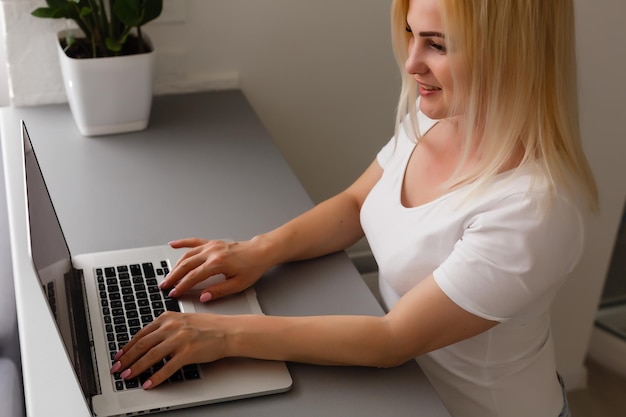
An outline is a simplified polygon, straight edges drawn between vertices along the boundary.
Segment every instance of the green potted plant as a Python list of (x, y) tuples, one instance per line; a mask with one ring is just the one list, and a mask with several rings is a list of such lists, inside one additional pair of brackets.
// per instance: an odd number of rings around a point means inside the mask
[(142, 26), (160, 16), (163, 5), (162, 0), (46, 0), (47, 6), (38, 8), (32, 12), (33, 16), (41, 18), (67, 19), (74, 22), (78, 28), (61, 31), (57, 35), (57, 46), (65, 88), (72, 113), (80, 132), (86, 136), (102, 135), (141, 130), (147, 128), (153, 94), (152, 90), (155, 56), (153, 47), (148, 36), (142, 30)]

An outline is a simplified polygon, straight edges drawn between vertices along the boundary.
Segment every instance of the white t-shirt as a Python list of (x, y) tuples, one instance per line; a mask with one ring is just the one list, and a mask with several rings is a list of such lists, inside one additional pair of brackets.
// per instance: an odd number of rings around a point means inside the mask
[[(557, 379), (553, 344), (550, 330), (549, 307), (556, 292), (579, 260), (583, 244), (583, 223), (578, 208), (563, 196), (551, 194), (540, 179), (533, 181), (530, 166), (514, 175), (510, 172), (499, 174), (489, 188), (467, 198), (467, 187), (460, 188), (420, 206), (408, 208), (401, 204), (401, 189), (406, 166), (415, 145), (400, 128), (398, 140), (389, 142), (376, 158), (385, 171), (364, 202), (361, 212), (361, 223), (379, 267), (380, 289), (387, 308), (391, 308), (399, 298), (423, 279), (432, 274), (443, 292), (458, 305), (470, 313), (500, 323), (482, 334), (418, 357), (418, 362), (453, 416), (458, 417), (557, 417), (563, 406), (562, 392)], [(420, 129), (424, 132), (437, 123), (419, 114)]]

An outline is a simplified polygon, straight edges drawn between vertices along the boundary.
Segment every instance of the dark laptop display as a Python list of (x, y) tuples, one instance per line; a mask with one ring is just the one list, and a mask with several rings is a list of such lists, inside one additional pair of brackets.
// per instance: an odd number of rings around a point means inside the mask
[[(97, 385), (94, 377), (89, 326), (86, 319), (87, 315), (85, 310), (83, 281), (79, 271), (73, 268), (70, 253), (42, 174), (25, 126), (23, 126), (23, 135), (25, 154), (26, 183), (30, 232), (31, 255), (39, 278), (51, 310), (57, 320), (60, 315), (69, 319), (70, 334), (63, 337), (66, 349), (80, 382), (85, 397), (88, 401), (97, 391)], [(63, 297), (59, 297), (58, 291), (64, 291)]]

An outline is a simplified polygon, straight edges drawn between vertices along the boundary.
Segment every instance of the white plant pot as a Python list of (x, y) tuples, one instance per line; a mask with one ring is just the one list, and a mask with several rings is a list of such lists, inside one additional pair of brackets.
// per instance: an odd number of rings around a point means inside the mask
[[(62, 49), (60, 42), (57, 42), (62, 75), (70, 108), (79, 130), (84, 136), (95, 136), (142, 130), (147, 127), (152, 103), (155, 54), (152, 46), (150, 52), (141, 54), (124, 56), (86, 59), (76, 59), (68, 57)], [(57, 34), (59, 39), (65, 38), (66, 31), (62, 31)], [(151, 46), (150, 41), (144, 33), (144, 40)]]

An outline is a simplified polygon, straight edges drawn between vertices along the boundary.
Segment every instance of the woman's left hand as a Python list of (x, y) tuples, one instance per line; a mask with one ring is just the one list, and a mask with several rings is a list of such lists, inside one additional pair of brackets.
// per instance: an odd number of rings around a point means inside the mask
[(116, 361), (111, 368), (111, 373), (120, 373), (123, 379), (132, 379), (139, 376), (153, 365), (168, 357), (168, 361), (143, 384), (144, 389), (154, 388), (166, 380), (184, 365), (195, 363), (207, 363), (223, 358), (225, 351), (225, 345), (223, 334), (219, 329), (220, 315), (165, 312), (154, 321), (140, 330), (129, 343), (124, 346), (115, 357)]

